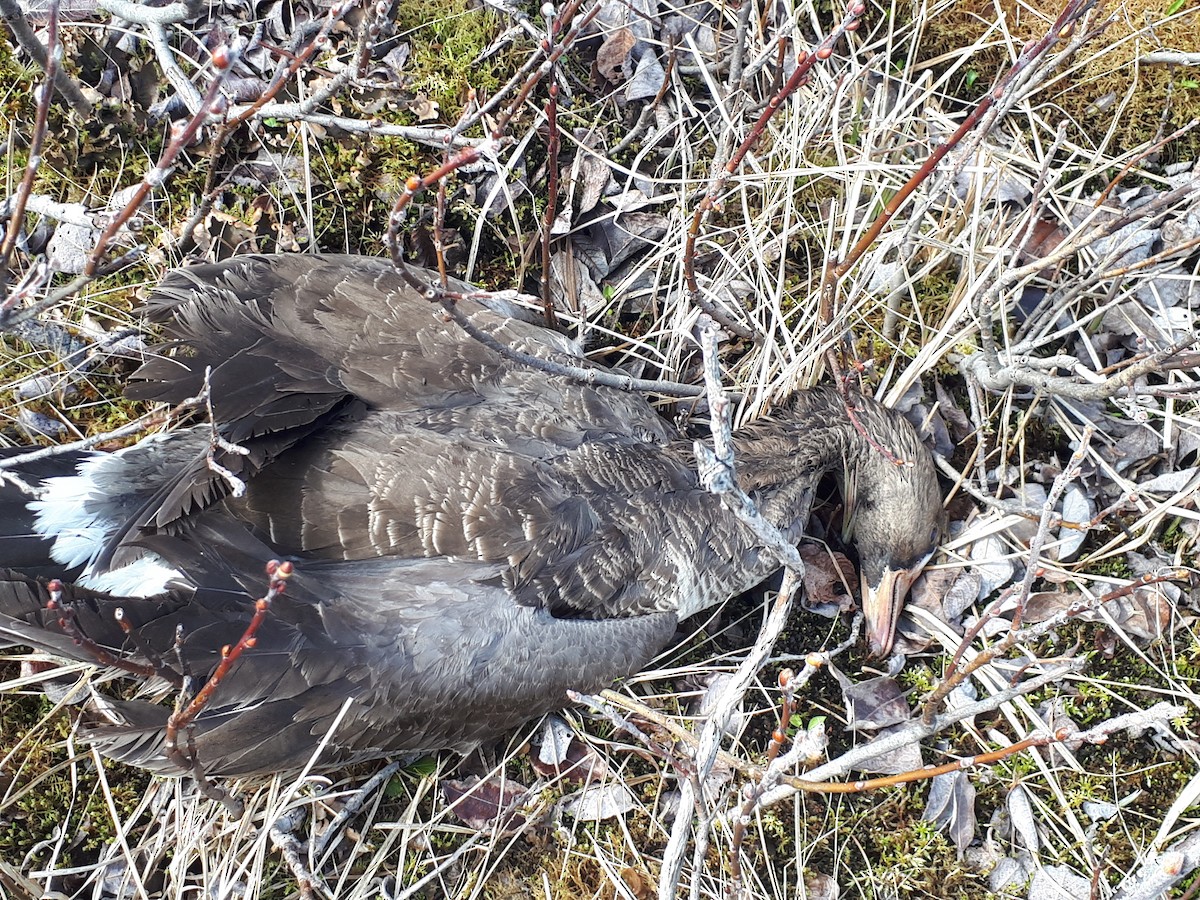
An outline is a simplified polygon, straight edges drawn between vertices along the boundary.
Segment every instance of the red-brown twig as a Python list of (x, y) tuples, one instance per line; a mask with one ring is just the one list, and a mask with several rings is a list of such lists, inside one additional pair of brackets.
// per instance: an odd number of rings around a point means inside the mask
[[(214, 137), (208, 155), (210, 162), (199, 204), (180, 232), (179, 245), (186, 250), (194, 245), (194, 232), (209, 214), (220, 196), (224, 183), (218, 183), (218, 162), (229, 140), (238, 127), (264, 110), (299, 71), (327, 42), (328, 35), (333, 26), (342, 19), (353, 4), (344, 2), (330, 8), (317, 34), (303, 47), (294, 53), (279, 50), (290, 62), (286, 67), (281, 64), (261, 95), (252, 103), (242, 107), (221, 126)], [(360, 28), (355, 64), (346, 68), (300, 104), (300, 110), (314, 110), (345, 87), (356, 73), (360, 77), (370, 57), (371, 39), (378, 35), (391, 4), (387, 2), (375, 3), (375, 14), (363, 22)]]
[[(571, 23), (555, 44), (551, 37), (544, 38), (539, 49), (544, 55), (543, 62), (530, 72), (514, 98), (491, 131), (490, 139), (478, 146), (464, 149), (446, 161), (435, 171), (423, 177), (414, 175), (409, 177), (391, 212), (385, 240), (393, 260), (414, 289), (421, 289), (419, 282), (408, 273), (402, 261), (398, 235), (404, 212), (414, 198), (463, 166), (476, 162), (485, 155), (495, 152), (502, 143), (509, 123), (537, 84), (552, 71), (556, 63), (577, 38), (580, 31), (599, 12), (599, 5), (595, 5), (577, 21), (572, 20), (582, 0), (572, 0), (552, 23), (550, 31), (557, 35)], [(476, 111), (475, 116), (463, 120), (451, 133), (458, 133), (496, 104), (494, 99)], [(509, 91), (511, 83), (503, 89)]]
[(139, 664), (116, 656), (87, 636), (80, 630), (76, 622), (73, 604), (69, 601), (64, 600), (64, 585), (59, 579), (53, 579), (46, 585), (49, 596), (46, 608), (59, 614), (57, 623), (62, 631), (77, 645), (93, 657), (98, 664), (120, 670), (141, 677), (150, 677), (158, 673), (153, 665)]
[(996, 102), (1004, 98), (1009, 87), (1035, 61), (1061, 40), (1069, 38), (1079, 20), (1094, 4), (1096, 0), (1070, 0), (1041, 39), (1026, 44), (1015, 62), (1000, 78), (949, 138), (935, 148), (913, 176), (902, 186), (885, 206), (879, 215), (840, 262), (830, 261), (826, 267), (827, 278), (824, 290), (829, 291), (852, 268), (875, 241), (915, 190), (929, 177), (940, 162), (983, 118)]
[(189, 727), (198, 715), (206, 706), (219, 685), (244, 651), (254, 647), (257, 641), (256, 635), (266, 617), (273, 600), (284, 591), (287, 579), (293, 574), (293, 564), (287, 561), (281, 562), (272, 560), (267, 566), (267, 573), (270, 578), (269, 590), (266, 595), (255, 602), (255, 612), (241, 637), (236, 644), (222, 648), (221, 660), (201, 688), (184, 708), (170, 717), (167, 724), (165, 745), (168, 755), (173, 756), (178, 751), (177, 738), (179, 730)]
[[(167, 719), (164, 738), (164, 754), (174, 763), (193, 777), (205, 795), (224, 802), (235, 817), (240, 817), (243, 805), (226, 791), (212, 784), (207, 777), (195, 743), (193, 725), (197, 717), (208, 704), (221, 682), (245, 650), (253, 648), (257, 642), (257, 633), (265, 620), (272, 603), (285, 589), (287, 580), (294, 573), (293, 563), (272, 560), (266, 567), (269, 583), (268, 593), (255, 602), (255, 611), (249, 623), (236, 644), (222, 648), (220, 661), (199, 691), (188, 701), (186, 691), (182, 691), (177, 699), (176, 709)], [(183, 662), (182, 644), (183, 636), (181, 627), (177, 632), (177, 652)], [(184, 731), (187, 741), (187, 752), (179, 747), (179, 732)]]
[[(445, 286), (423, 282), (404, 261), (400, 233), (407, 208), (417, 196), (439, 184), (461, 167), (475, 162), (494, 151), (503, 141), (503, 131), (515, 110), (578, 35), (579, 30), (596, 12), (599, 7), (594, 7), (570, 28), (555, 46), (543, 41), (546, 60), (527, 79), (512, 106), (500, 120), (490, 139), (475, 147), (464, 148), (444, 161), (438, 168), (424, 176), (411, 175), (392, 208), (385, 239), (393, 264), (409, 286), (432, 302), (440, 302), (448, 317), (474, 339), (506, 358), (551, 374), (628, 391), (650, 392), (679, 397), (703, 396), (704, 389), (696, 386), (664, 381), (640, 379), (597, 370), (567, 365), (513, 349), (477, 327), (456, 305), (465, 295), (446, 290)], [(563, 15), (554, 21), (553, 28), (562, 30), (568, 14), (579, 6), (576, 2), (568, 6)]]
[[(730, 871), (732, 887), (730, 893), (734, 896), (741, 895), (741, 849), (752, 814), (761, 796), (765, 773), (763, 778), (756, 784), (747, 785), (744, 799), (733, 825), (730, 844)], [(765, 767), (768, 773), (779, 756), (780, 751), (787, 739), (787, 732), (795, 707), (795, 672), (786, 667), (777, 675), (781, 698), (779, 717), (768, 744)]]
[[(59, 43), (58, 38), (59, 27), (58, 4), (56, 0), (50, 4), (45, 67), (45, 79), (38, 98), (33, 131), (30, 140), (29, 154), (22, 180), (17, 191), (3, 244), (0, 248), (0, 287), (6, 283), (8, 269), (15, 243), (23, 225), (26, 207), (37, 171), (41, 163), (41, 150), (47, 130), (48, 116), (58, 68)], [(0, 307), (3, 311), (9, 308), (10, 297)]]
[[(1129, 595), (1139, 588), (1160, 583), (1189, 580), (1190, 574), (1186, 569), (1172, 569), (1160, 574), (1147, 573), (1128, 585), (1118, 588), (1102, 597), (1080, 600), (1049, 619), (1024, 629), (1012, 628), (996, 643), (983, 649), (965, 665), (961, 664), (961, 657), (986, 619), (986, 614), (963, 638), (952, 661), (950, 670), (923, 703), (922, 719), (927, 724), (932, 722), (946, 697), (968, 677), (983, 666), (1004, 655), (1015, 646), (1054, 629), (1073, 617), (1101, 606), (1109, 601)], [(998, 602), (988, 609), (998, 609)]]
[(703, 223), (718, 201), (725, 185), (741, 164), (745, 156), (760, 140), (768, 122), (791, 94), (808, 81), (815, 65), (830, 58), (834, 47), (845, 35), (857, 30), (867, 6), (859, 0), (851, 0), (843, 19), (812, 53), (801, 52), (794, 72), (784, 84), (771, 98), (746, 137), (721, 170), (713, 179), (708, 190), (693, 214), (683, 253), (684, 275), (690, 301), (709, 315), (726, 329), (745, 339), (754, 339), (755, 332), (713, 305), (702, 296), (695, 271), (696, 243)]
[(182, 674), (166, 664), (161, 656), (142, 636), (138, 626), (130, 622), (127, 614), (122, 607), (117, 607), (113, 614), (118, 624), (128, 639), (133, 643), (135, 648), (152, 666), (153, 674), (167, 681), (177, 689), (182, 689), (184, 685), (184, 678)]
[(600, 12), (601, 4), (595, 4), (575, 22), (574, 17), (583, 0), (572, 0), (554, 21), (552, 28), (559, 37), (556, 45), (552, 45), (550, 36), (544, 38), (539, 48), (545, 56), (542, 63), (529, 77), (505, 112), (501, 115), (493, 132), (493, 137), (505, 133), (509, 123), (523, 105), (536, 84), (552, 72), (555, 65), (565, 52), (572, 46), (582, 30)]
[(152, 190), (162, 185), (169, 175), (180, 152), (194, 140), (204, 122), (212, 115), (218, 113), (225, 104), (220, 94), (220, 87), (236, 58), (235, 52), (229, 47), (221, 47), (213, 52), (212, 59), (215, 72), (209, 87), (204, 96), (200, 107), (183, 128), (175, 132), (152, 169), (147, 172), (138, 188), (124, 208), (112, 218), (102, 233), (84, 268), (84, 276), (95, 277), (107, 251), (108, 246), (120, 230), (141, 208)]
[[(354, 4), (350, 2), (343, 2), (334, 5), (329, 9), (319, 30), (303, 48), (290, 56), (290, 64), (279, 67), (262, 93), (253, 102), (226, 121), (217, 132), (213, 142), (212, 156), (214, 160), (219, 157), (234, 130), (247, 121), (274, 99), (284, 87), (296, 74), (319, 50), (327, 45), (327, 38), (332, 28)], [(205, 187), (205, 196), (211, 192), (214, 167), (210, 171)]]
[[(993, 87), (967, 116), (949, 138), (934, 148), (926, 160), (890, 200), (841, 261), (829, 260), (825, 267), (821, 287), (818, 317), (823, 325), (832, 325), (838, 287), (841, 280), (869, 249), (920, 185), (925, 182), (948, 153), (960, 144), (964, 137), (976, 127), (997, 102), (1003, 99), (1011, 86), (1038, 59), (1060, 40), (1065, 40), (1072, 34), (1076, 25), (1096, 0), (1069, 0), (1055, 22), (1040, 40), (1028, 43), (1022, 50), (1014, 64), (999, 78)], [(845, 402), (848, 415), (855, 428), (875, 448), (896, 464), (902, 464), (890, 452), (878, 445), (862, 425), (855, 414), (835, 351), (828, 351), (828, 363)]]
[(949, 763), (870, 779), (864, 779), (848, 782), (816, 782), (793, 776), (785, 776), (779, 780), (785, 784), (806, 793), (843, 794), (860, 793), (892, 786), (931, 779), (940, 775), (991, 764), (1012, 756), (1027, 749), (1067, 740), (1072, 735), (1068, 729), (1060, 729), (1053, 734), (1034, 735), (998, 750), (966, 757)]

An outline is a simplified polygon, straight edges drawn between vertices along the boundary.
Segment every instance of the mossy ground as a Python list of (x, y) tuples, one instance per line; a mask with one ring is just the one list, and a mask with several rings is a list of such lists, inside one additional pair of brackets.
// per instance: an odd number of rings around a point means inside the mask
[[(1127, 152), (1145, 144), (1153, 135), (1164, 137), (1200, 115), (1200, 81), (1193, 68), (1137, 62), (1149, 52), (1167, 50), (1193, 54), (1200, 52), (1200, 5), (1194, 0), (1129, 0), (1104, 6), (1101, 19), (1113, 19), (1080, 53), (1081, 64), (1071, 67), (1038, 93), (1033, 102), (1047, 105), (1047, 114), (1066, 119), (1075, 138), (1094, 148), (1108, 144), (1111, 153)], [(925, 18), (920, 60), (960, 58), (962, 47), (978, 47), (964, 65), (958, 67), (949, 91), (968, 100), (978, 98), (1007, 67), (1023, 42), (1040, 35), (1063, 7), (1054, 0), (1035, 0), (1031, 3), (984, 0), (956, 0), (938, 5), (936, 13)], [(1164, 162), (1194, 160), (1200, 151), (1200, 139), (1194, 130), (1160, 151)]]
[[(67, 743), (73, 729), (71, 716), (64, 710), (55, 711), (44, 694), (11, 692), (0, 694), (0, 759), (7, 759), (0, 773), (4, 801), (0, 810), (0, 858), (12, 862), (35, 859), (38, 864), (48, 864), (52, 848), (60, 844), (65, 848), (56, 863), (63, 869), (93, 861), (98, 850), (116, 839), (117, 833), (108, 801), (98, 782), (94, 759), (79, 742)], [(137, 806), (151, 781), (150, 774), (104, 761), (113, 803), (123, 821)], [(16, 665), (0, 663), (0, 681), (16, 675)], [(19, 740), (24, 742), (17, 755), (7, 758)], [(70, 746), (80, 755), (71, 757)]]

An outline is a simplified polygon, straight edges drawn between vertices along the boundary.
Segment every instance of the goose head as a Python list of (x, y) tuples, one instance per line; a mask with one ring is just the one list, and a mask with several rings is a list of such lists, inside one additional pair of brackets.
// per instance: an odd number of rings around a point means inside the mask
[(844, 529), (845, 538), (852, 539), (860, 559), (862, 601), (869, 650), (872, 656), (885, 656), (893, 646), (897, 621), (912, 584), (937, 547), (945, 529), (942, 495), (931, 455), (908, 422), (895, 413), (873, 402), (860, 405), (855, 411), (862, 431), (852, 422), (850, 438), (846, 443), (842, 477), (843, 497), (847, 507)]

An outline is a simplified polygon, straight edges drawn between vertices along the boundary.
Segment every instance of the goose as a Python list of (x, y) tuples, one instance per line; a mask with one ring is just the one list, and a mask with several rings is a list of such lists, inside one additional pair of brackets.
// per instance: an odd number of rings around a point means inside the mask
[[(386, 259), (332, 255), (250, 255), (169, 271), (145, 304), (148, 319), (163, 326), (165, 338), (125, 388), (129, 398), (175, 404), (208, 390), (212, 420), (153, 435), (117, 452), (74, 451), (14, 467), (34, 497), (6, 482), (0, 494), (0, 643), (32, 646), (62, 657), (96, 663), (99, 650), (140, 664), (177, 660), (199, 686), (245, 629), (266, 586), (265, 561), (291, 560), (295, 571), (257, 630), (255, 646), (235, 661), (190, 728), (191, 760), (211, 776), (236, 777), (297, 769), (309, 763), (324, 771), (373, 758), (448, 749), (466, 751), (567, 702), (567, 690), (596, 691), (643, 668), (673, 640), (680, 622), (764, 581), (778, 565), (744, 524), (698, 482), (691, 444), (640, 395), (547, 373), (500, 355), (438, 314)], [(735, 432), (738, 478), (764, 515), (793, 542), (803, 537), (816, 483), (831, 473), (842, 488), (859, 559), (870, 652), (887, 654), (908, 586), (938, 545), (943, 501), (929, 453), (908, 421), (870, 398), (855, 396), (853, 419), (837, 389), (796, 390), (777, 410)], [(102, 713), (89, 716), (86, 735), (109, 757), (165, 774), (187, 774), (165, 747), (167, 705), (105, 695)], [(567, 336), (528, 321), (499, 300), (463, 299), (459, 308), (480, 331), (524, 353), (602, 373)], [(74, 612), (66, 631), (47, 600), (51, 587)], [(411, 269), (432, 284), (437, 273)]]

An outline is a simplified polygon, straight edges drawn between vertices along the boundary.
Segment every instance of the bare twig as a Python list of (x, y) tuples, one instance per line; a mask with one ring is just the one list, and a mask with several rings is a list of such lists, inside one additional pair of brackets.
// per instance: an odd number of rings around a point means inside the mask
[(80, 630), (75, 620), (75, 612), (73, 604), (63, 599), (64, 585), (59, 579), (52, 579), (46, 586), (49, 596), (46, 608), (59, 614), (58, 623), (61, 630), (78, 646), (91, 655), (98, 664), (117, 669), (126, 673), (142, 677), (150, 677), (157, 674), (155, 666), (135, 663), (123, 658), (115, 656), (86, 635)]
[[(20, 47), (45, 70), (49, 63), (46, 50), (30, 27), (24, 13), (16, 0), (0, 0), (0, 14), (11, 29)], [(84, 95), (78, 84), (60, 67), (54, 77), (54, 87), (76, 114), (82, 117), (93, 115), (93, 104)], [(53, 7), (57, 9), (58, 4), (54, 2)]]
[(788, 97), (809, 80), (813, 67), (820, 61), (827, 61), (832, 55), (833, 48), (848, 34), (856, 31), (867, 6), (858, 0), (851, 1), (842, 20), (812, 53), (801, 52), (794, 72), (770, 100), (744, 140), (712, 181), (705, 195), (693, 213), (683, 253), (684, 275), (691, 302), (733, 333), (746, 339), (755, 338), (754, 330), (715, 307), (701, 293), (695, 270), (696, 244), (702, 226), (708, 215), (716, 205), (727, 182), (738, 169), (746, 155), (760, 140), (768, 122)]
[[(39, 93), (27, 162), (23, 176), (17, 191), (12, 213), (8, 223), (3, 244), (0, 248), (0, 288), (6, 282), (13, 249), (24, 223), (25, 208), (32, 190), (33, 180), (41, 164), (41, 151), (47, 129), (48, 115), (53, 92), (50, 86), (56, 83), (59, 60), (59, 33), (58, 2), (51, 2), (47, 33), (47, 45), (44, 64), (46, 79)], [(11, 308), (7, 299), (0, 307), (5, 311)]]
[(141, 183), (125, 208), (112, 219), (102, 233), (84, 269), (84, 276), (92, 277), (96, 275), (110, 243), (123, 226), (138, 212), (152, 190), (162, 185), (169, 175), (180, 152), (194, 140), (204, 122), (213, 114), (219, 113), (224, 103), (220, 95), (221, 84), (236, 59), (236, 54), (231, 48), (226, 47), (215, 50), (212, 56), (215, 73), (198, 109), (185, 126), (177, 131), (164, 149), (157, 163), (144, 177)]
[[(750, 498), (737, 485), (730, 419), (730, 402), (720, 382), (716, 324), (709, 322), (701, 327), (701, 345), (714, 446), (712, 451), (698, 441), (694, 446), (701, 482), (708, 490), (721, 496), (734, 514), (753, 529), (763, 542), (764, 547), (786, 566), (783, 582), (757, 639), (714, 702), (712, 711), (705, 723), (694, 758), (695, 777), (683, 781), (669, 840), (664, 852), (658, 890), (659, 900), (669, 900), (676, 896), (687, 839), (693, 830), (692, 822), (699, 791), (703, 786), (717, 757), (720, 740), (731, 715), (771, 652), (786, 623), (804, 568), (799, 552), (774, 525), (765, 519)], [(696, 837), (698, 846), (707, 841), (708, 820), (703, 816)]]

